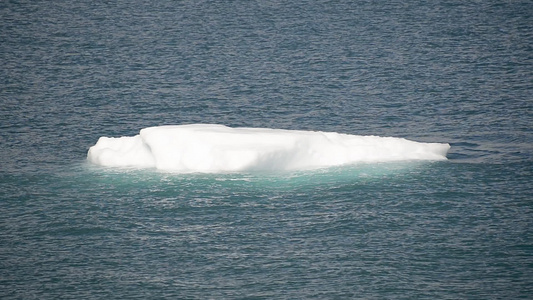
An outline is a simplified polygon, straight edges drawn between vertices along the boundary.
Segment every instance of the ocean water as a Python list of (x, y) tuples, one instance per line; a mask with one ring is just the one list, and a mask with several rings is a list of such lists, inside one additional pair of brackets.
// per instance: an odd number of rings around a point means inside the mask
[[(529, 1), (216, 1), (52, 1), (2, 1), (0, 10), (0, 299), (13, 299), (511, 299), (533, 297), (533, 2)], [(422, 162), (369, 163), (307, 171), (247, 172), (209, 174), (181, 174), (147, 170), (104, 168), (87, 163), (87, 150), (102, 136), (132, 136), (148, 126), (205, 123), (244, 127), (331, 131), (357, 135), (395, 136), (422, 142), (450, 143), (448, 161)]]

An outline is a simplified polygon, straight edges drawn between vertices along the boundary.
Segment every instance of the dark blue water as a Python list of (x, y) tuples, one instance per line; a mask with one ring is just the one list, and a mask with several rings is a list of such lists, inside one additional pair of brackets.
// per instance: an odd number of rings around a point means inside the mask
[[(0, 298), (11, 299), (338, 299), (431, 298), (446, 299), (531, 298), (533, 294), (533, 33), (533, 2), (529, 1), (409, 1), (141, 1), (3, 1), (0, 10)], [(450, 143), (452, 147), (446, 162), (368, 164), (314, 171), (229, 174), (170, 174), (153, 171), (114, 170), (87, 165), (86, 152), (102, 136), (130, 136), (151, 125), (210, 123), (239, 126), (331, 131), (354, 134), (404, 137), (416, 141)]]

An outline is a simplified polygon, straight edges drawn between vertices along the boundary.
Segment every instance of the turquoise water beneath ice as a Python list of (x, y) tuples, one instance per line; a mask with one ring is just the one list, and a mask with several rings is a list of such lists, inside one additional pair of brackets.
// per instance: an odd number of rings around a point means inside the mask
[[(533, 133), (533, 51), (533, 4), (529, 1), (370, 2), (372, 1), (90, 1), (7, 1), (0, 5), (0, 299), (419, 299), (427, 298), (450, 299), (531, 298), (533, 294)], [(402, 137), (417, 141), (451, 143), (449, 161), (366, 164), (312, 171), (215, 174), (172, 174), (150, 170), (125, 170), (96, 167), (85, 162), (87, 151), (102, 136), (133, 136), (144, 127), (187, 123), (212, 123), (236, 126), (332, 131), (352, 134)]]

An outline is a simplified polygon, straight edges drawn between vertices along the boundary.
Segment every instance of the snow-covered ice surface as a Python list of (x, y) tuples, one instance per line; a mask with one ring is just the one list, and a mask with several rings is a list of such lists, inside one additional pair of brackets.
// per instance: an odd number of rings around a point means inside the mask
[(261, 128), (231, 128), (223, 125), (201, 124), (150, 127), (141, 130), (139, 135), (119, 138), (101, 137), (96, 144), (89, 149), (87, 158), (92, 163), (103, 166), (116, 167), (152, 168), (174, 172), (200, 172), (209, 173), (251, 171), (301, 170), (345, 165), (363, 162), (380, 162), (414, 160), (445, 160), (450, 145), (442, 143), (421, 143), (395, 137), (361, 136), (329, 132), (288, 130)]

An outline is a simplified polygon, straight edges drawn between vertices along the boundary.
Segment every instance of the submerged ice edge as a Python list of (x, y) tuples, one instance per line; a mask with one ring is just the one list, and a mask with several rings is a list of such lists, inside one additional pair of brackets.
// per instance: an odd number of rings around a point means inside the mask
[(253, 171), (304, 170), (346, 165), (363, 162), (367, 163), (416, 160), (446, 160), (446, 155), (450, 147), (447, 143), (422, 143), (400, 138), (372, 136), (361, 136), (330, 132), (289, 130), (262, 128), (232, 128), (221, 125), (201, 124), (173, 125), (143, 128), (138, 135), (123, 137), (101, 137), (96, 144), (89, 149), (87, 156), (88, 161), (101, 166), (116, 167), (148, 168), (166, 171), (188, 173), (193, 172), (212, 173)]

